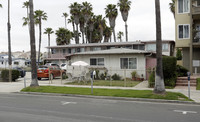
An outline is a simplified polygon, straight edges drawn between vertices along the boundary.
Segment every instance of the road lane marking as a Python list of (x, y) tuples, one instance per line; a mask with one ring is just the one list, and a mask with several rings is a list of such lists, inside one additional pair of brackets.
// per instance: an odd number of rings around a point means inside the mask
[(197, 114), (197, 112), (195, 111), (188, 111), (178, 110), (174, 110), (174, 112), (182, 113), (182, 114), (186, 115), (188, 113)]
[(73, 104), (77, 104), (77, 102), (71, 102), (61, 101), (62, 105)]

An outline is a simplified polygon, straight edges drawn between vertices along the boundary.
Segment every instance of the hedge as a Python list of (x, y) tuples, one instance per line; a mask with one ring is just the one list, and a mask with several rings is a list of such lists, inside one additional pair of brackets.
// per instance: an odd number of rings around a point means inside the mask
[[(9, 70), (2, 70), (1, 75), (1, 79), (2, 77), (3, 82), (9, 82)], [(18, 70), (12, 70), (12, 81), (16, 81), (17, 78), (18, 80), (20, 73)]]

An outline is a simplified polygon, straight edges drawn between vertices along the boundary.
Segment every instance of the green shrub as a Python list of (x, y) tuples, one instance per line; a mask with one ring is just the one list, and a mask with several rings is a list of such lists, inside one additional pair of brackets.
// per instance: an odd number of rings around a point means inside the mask
[(132, 71), (134, 72), (131, 72), (132, 78), (135, 78), (137, 76), (137, 72), (136, 71)]
[(106, 76), (105, 77), (104, 73), (101, 73), (100, 75), (100, 79), (103, 80), (105, 80)]
[(149, 80), (148, 81), (149, 87), (154, 87), (155, 83), (155, 72), (154, 71), (152, 72), (151, 73), (149, 77)]
[[(8, 82), (9, 80), (9, 70), (2, 70), (1, 75), (1, 79), (2, 77), (3, 82)], [(12, 81), (17, 81), (15, 80), (19, 78), (20, 72), (17, 70), (12, 70)]]
[(199, 90), (200, 90), (200, 78), (197, 78), (197, 85), (196, 89)]
[(187, 76), (187, 73), (189, 70), (182, 66), (178, 65), (175, 67), (177, 67), (176, 70), (178, 78), (179, 77)]
[(115, 73), (112, 77), (113, 80), (121, 80), (121, 77), (117, 74)]
[(164, 56), (163, 57), (163, 74), (164, 78), (165, 86), (170, 86), (174, 87), (176, 83), (176, 77), (177, 79), (176, 70), (177, 70), (176, 67), (176, 61), (177, 63), (176, 57)]
[(182, 60), (182, 52), (178, 47), (177, 50), (176, 56), (177, 60)]

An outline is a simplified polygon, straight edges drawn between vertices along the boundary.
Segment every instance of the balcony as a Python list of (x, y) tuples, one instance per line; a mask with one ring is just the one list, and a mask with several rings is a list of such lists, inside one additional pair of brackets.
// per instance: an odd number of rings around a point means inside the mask
[(200, 19), (200, 6), (193, 6), (192, 11), (194, 21), (195, 20), (196, 20)]

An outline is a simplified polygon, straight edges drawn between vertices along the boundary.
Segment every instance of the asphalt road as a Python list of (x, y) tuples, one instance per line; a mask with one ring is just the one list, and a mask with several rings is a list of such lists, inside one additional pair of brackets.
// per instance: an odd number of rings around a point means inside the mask
[(200, 122), (200, 105), (178, 104), (155, 103), (147, 102), (135, 102), (131, 101), (111, 100), (101, 99), (83, 98), (59, 96), (36, 95), (24, 94), (0, 94), (0, 122)]

